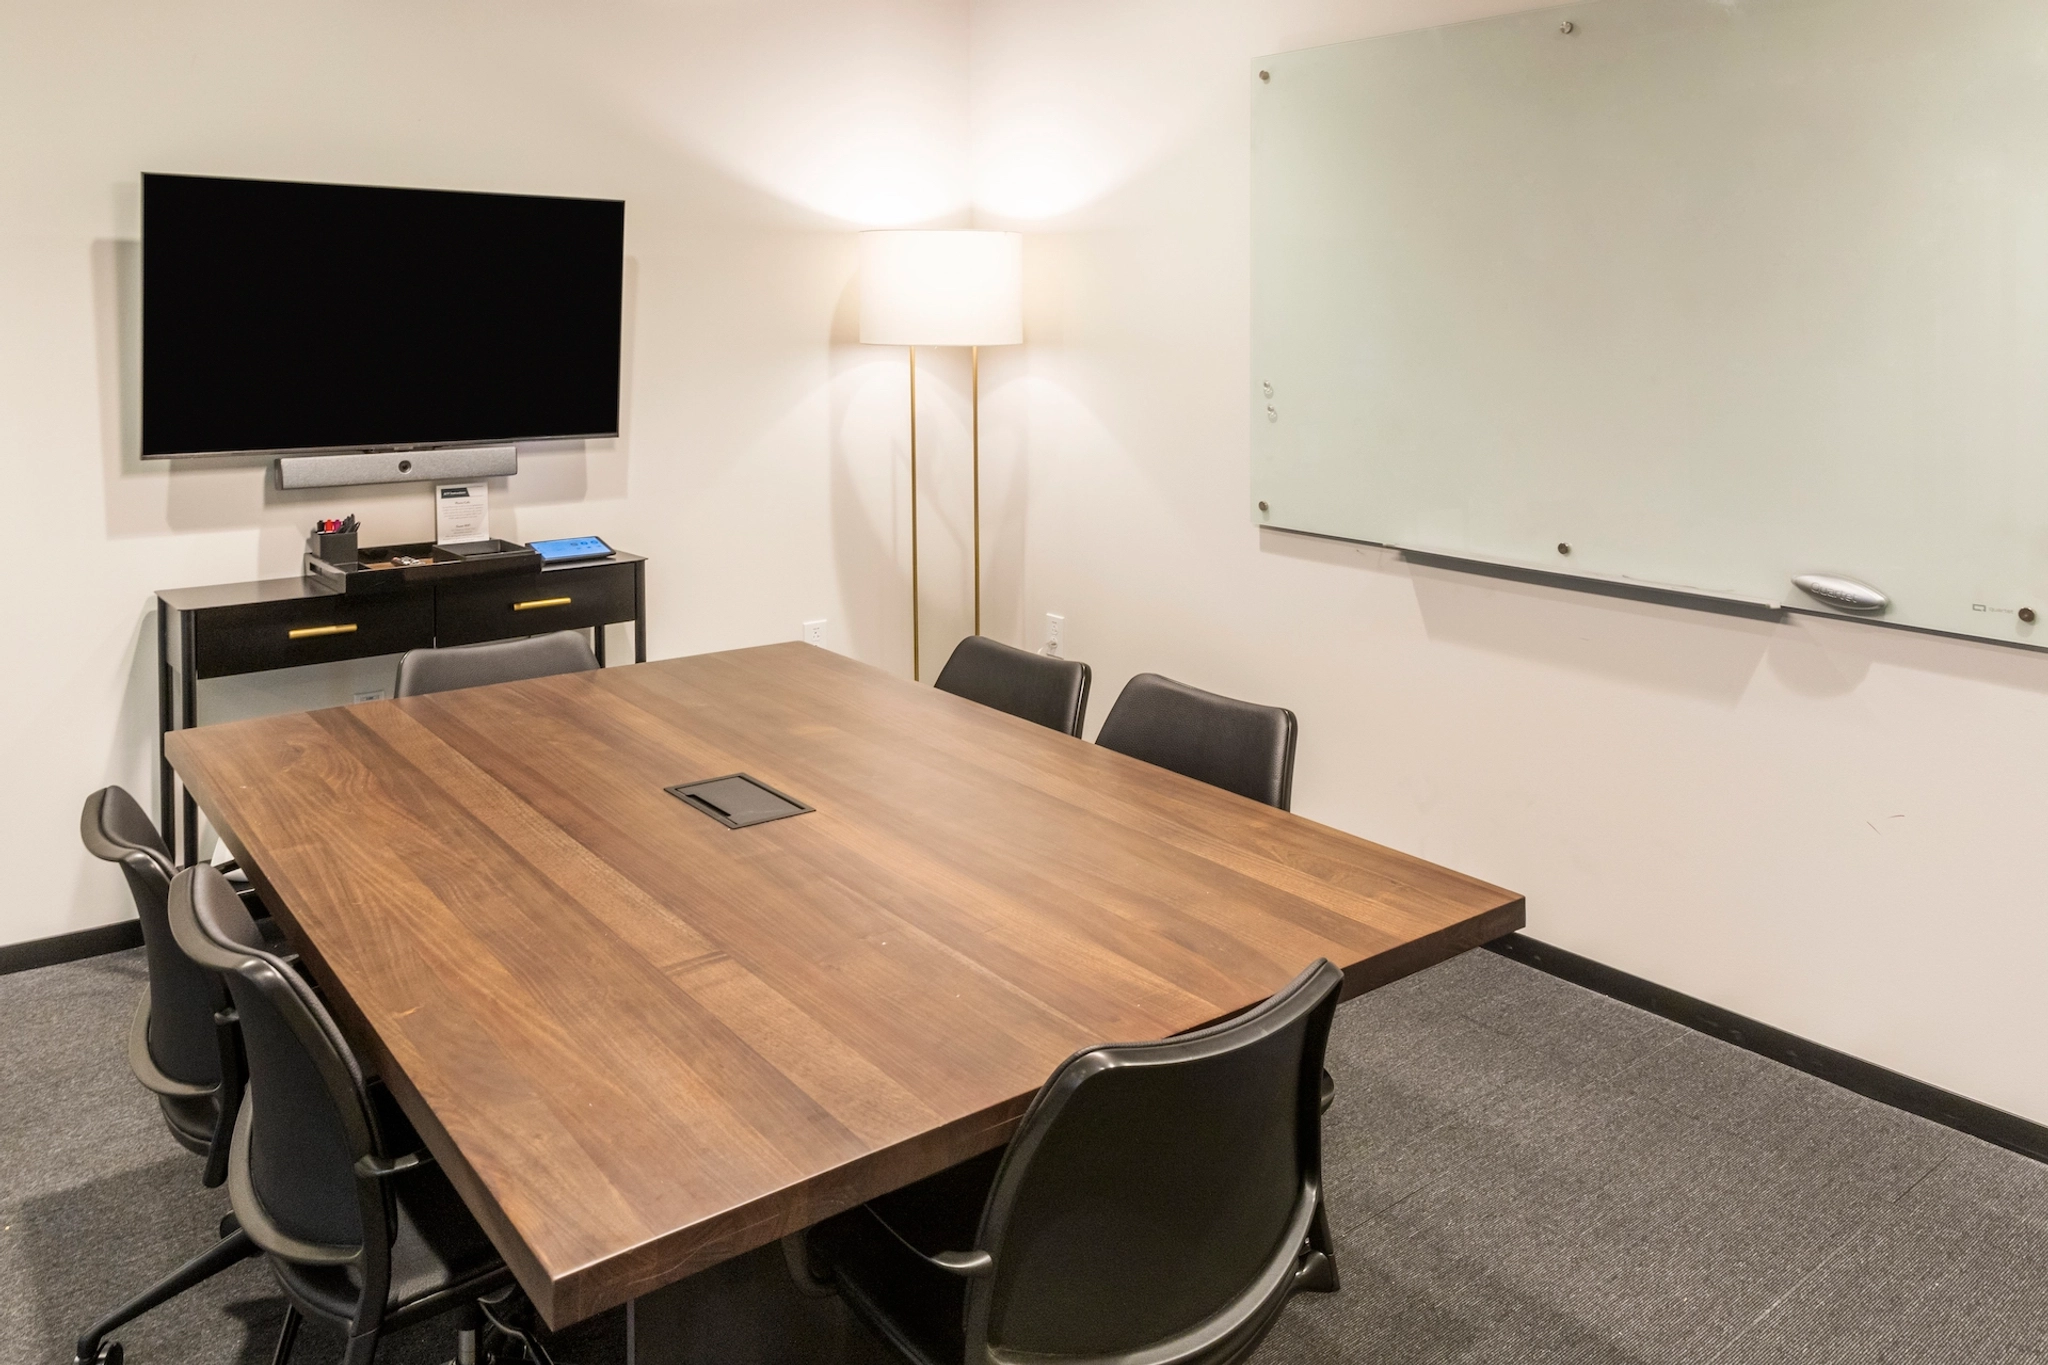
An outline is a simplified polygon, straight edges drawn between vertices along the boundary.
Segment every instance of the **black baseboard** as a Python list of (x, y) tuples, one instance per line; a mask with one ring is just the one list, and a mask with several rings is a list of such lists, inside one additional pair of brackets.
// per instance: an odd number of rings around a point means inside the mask
[(2048, 1127), (1953, 1093), (1520, 934), (1511, 934), (1485, 946), (1498, 954), (1824, 1080), (1848, 1090), (2039, 1161), (2048, 1162)]
[(0, 975), (74, 961), (141, 946), (143, 940), (139, 920), (129, 920), (16, 944), (0, 946)]

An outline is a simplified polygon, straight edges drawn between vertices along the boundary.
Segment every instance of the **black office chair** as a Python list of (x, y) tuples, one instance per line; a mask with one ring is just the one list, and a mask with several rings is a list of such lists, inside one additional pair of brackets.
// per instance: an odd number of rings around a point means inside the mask
[(393, 695), (407, 697), (478, 686), (599, 669), (595, 653), (579, 631), (560, 632), (501, 642), (411, 650), (400, 657)]
[[(207, 1159), (201, 1182), (217, 1188), (226, 1177), (231, 1132), (241, 1095), (242, 1067), (236, 1022), (225, 989), (216, 977), (187, 960), (174, 941), (167, 918), (167, 899), (172, 876), (172, 856), (139, 804), (117, 785), (93, 793), (84, 804), (80, 824), (81, 840), (94, 856), (122, 866), (142, 929), (148, 977), (131, 1020), (127, 1045), (128, 1062), (137, 1079), (154, 1094), (173, 1138), (188, 1150)], [(92, 1325), (78, 1338), (75, 1360), (91, 1365), (120, 1362), (123, 1348), (106, 1337), (127, 1322), (259, 1251), (231, 1217), (221, 1223), (218, 1243)]]
[(1130, 679), (1096, 737), (1100, 745), (1283, 810), (1289, 809), (1298, 723), (1292, 711), (1249, 703), (1197, 689), (1157, 674), (1146, 673)]
[(289, 1302), (273, 1362), (285, 1365), (306, 1313), (337, 1321), (347, 1326), (346, 1365), (370, 1365), (382, 1334), (449, 1312), (460, 1312), (458, 1360), (476, 1360), (481, 1297), (510, 1288), (511, 1274), (452, 1188), (393, 1108), (377, 1104), (363, 1071), (318, 996), (290, 964), (264, 946), (261, 934), (223, 877), (203, 865), (180, 872), (171, 885), (168, 919), (177, 944), (192, 961), (224, 979), (239, 1017), (250, 1077), (232, 1143), (227, 1185), (239, 1223), (266, 1255)]
[(1337, 1290), (1338, 1280), (1321, 1190), (1318, 1080), (1343, 974), (1320, 960), (1270, 1000), (1228, 1022), (1164, 1041), (1089, 1047), (1063, 1062), (1039, 1093), (1008, 1147), (821, 1224), (810, 1240), (811, 1261), (899, 1354), (918, 1365), (991, 1365), (998, 1361), (1056, 1359), (1070, 1365), (1234, 1365), (1250, 1356), (1294, 1292)]
[[(1198, 689), (1155, 673), (1134, 676), (1119, 696), (1096, 739), (1097, 744), (1280, 809), (1289, 810), (1298, 725), (1291, 710), (1240, 701)], [(1321, 1108), (1326, 1113), (1335, 1099), (1335, 1081), (1326, 1070), (1321, 1077)]]
[(1035, 654), (979, 635), (966, 637), (956, 647), (934, 684), (936, 688), (1069, 735), (1081, 735), (1091, 680), (1089, 665)]

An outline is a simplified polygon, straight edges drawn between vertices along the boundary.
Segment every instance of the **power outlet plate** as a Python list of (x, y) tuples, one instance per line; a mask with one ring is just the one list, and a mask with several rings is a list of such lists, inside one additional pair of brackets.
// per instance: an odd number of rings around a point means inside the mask
[(1047, 612), (1045, 618), (1044, 643), (1041, 652), (1048, 656), (1058, 658), (1063, 657), (1065, 617), (1061, 614)]
[(803, 643), (824, 648), (827, 622), (825, 619), (803, 621), (801, 628), (801, 639)]

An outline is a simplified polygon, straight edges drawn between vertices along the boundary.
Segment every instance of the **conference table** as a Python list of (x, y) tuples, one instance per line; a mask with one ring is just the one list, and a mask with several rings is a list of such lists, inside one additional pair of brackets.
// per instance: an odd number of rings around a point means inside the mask
[[(1077, 1048), (1177, 1034), (1243, 1011), (1322, 956), (1343, 969), (1348, 998), (1522, 927), (1518, 894), (805, 644), (784, 644), (174, 731), (165, 745), (178, 774), (280, 921), (355, 1046), (382, 1077), (548, 1324), (557, 1328), (630, 1303), (635, 1360), (737, 1357), (701, 1287), (773, 1258), (786, 1235), (1003, 1143), (1052, 1069)], [(810, 809), (735, 829), (667, 788), (742, 773)]]

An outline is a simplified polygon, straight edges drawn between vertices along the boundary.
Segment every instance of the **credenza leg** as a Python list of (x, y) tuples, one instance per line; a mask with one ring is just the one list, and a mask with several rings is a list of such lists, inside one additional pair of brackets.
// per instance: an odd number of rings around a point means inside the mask
[[(190, 611), (179, 612), (180, 640), (179, 729), (191, 729), (197, 725), (196, 678), (196, 614)], [(182, 821), (179, 844), (172, 846), (180, 866), (190, 866), (198, 860), (198, 810), (196, 802), (189, 789), (182, 789), (181, 804)]]
[(636, 560), (633, 564), (635, 615), (634, 619), (635, 663), (645, 663), (647, 659), (647, 622), (644, 578), (645, 560)]
[(159, 723), (158, 768), (158, 799), (159, 829), (166, 848), (175, 848), (177, 837), (177, 779), (165, 751), (165, 738), (173, 727), (173, 679), (169, 649), (169, 606), (159, 597), (156, 612), (156, 633), (158, 664), (158, 707)]

